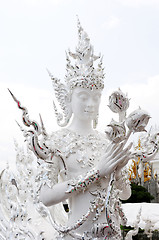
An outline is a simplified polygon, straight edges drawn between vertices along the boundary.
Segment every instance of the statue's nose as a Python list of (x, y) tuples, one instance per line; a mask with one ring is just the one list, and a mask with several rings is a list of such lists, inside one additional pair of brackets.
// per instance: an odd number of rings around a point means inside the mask
[(90, 108), (94, 106), (94, 103), (92, 99), (90, 98), (87, 102), (87, 107), (91, 107)]

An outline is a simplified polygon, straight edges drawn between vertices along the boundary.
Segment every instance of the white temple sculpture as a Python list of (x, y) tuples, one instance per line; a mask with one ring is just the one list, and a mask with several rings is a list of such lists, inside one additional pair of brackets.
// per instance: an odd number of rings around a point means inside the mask
[[(35, 121), (30, 120), (27, 109), (21, 105), (14, 95), (10, 92), (13, 98), (17, 103), (23, 114), (22, 121), (29, 129), (24, 129), (20, 126), (27, 143), (27, 151), (26, 153), (16, 145), (17, 151), (17, 173), (13, 173), (7, 168), (1, 174), (0, 182), (1, 186), (0, 209), (0, 239), (43, 239), (52, 240), (56, 239), (69, 240), (73, 239), (94, 240), (99, 239), (121, 240), (120, 224), (126, 225), (126, 219), (122, 211), (120, 203), (120, 199), (126, 199), (130, 197), (131, 191), (127, 173), (125, 166), (131, 157), (130, 151), (132, 144), (126, 145), (131, 132), (139, 132), (144, 130), (150, 117), (145, 111), (139, 109), (134, 112), (127, 118), (125, 113), (129, 105), (129, 100), (120, 90), (113, 93), (110, 97), (109, 102), (109, 106), (111, 110), (119, 114), (119, 122), (112, 120), (106, 130), (106, 134), (102, 134), (95, 130), (98, 120), (98, 113), (101, 96), (104, 85), (104, 75), (102, 63), (102, 57), (94, 55), (94, 51), (87, 34), (83, 29), (78, 20), (78, 43), (75, 53), (68, 51), (66, 58), (66, 68), (65, 85), (58, 79), (49, 74), (52, 80), (56, 98), (63, 113), (57, 111), (59, 110), (54, 103), (54, 106), (58, 124), (62, 129), (51, 134), (47, 133), (41, 118), (41, 126)], [(33, 160), (32, 151), (37, 159), (37, 166)], [(68, 204), (68, 214), (64, 210), (65, 204)], [(126, 134), (126, 122), (129, 130)], [(99, 60), (96, 67), (95, 60)]]

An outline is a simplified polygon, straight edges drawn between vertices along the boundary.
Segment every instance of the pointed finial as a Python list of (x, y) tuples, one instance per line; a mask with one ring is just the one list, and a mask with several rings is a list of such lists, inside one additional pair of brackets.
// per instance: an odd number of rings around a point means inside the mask
[(53, 78), (53, 76), (50, 71), (46, 68), (47, 71), (50, 77)]
[(17, 99), (16, 98), (10, 90), (8, 87), (8, 90), (13, 98), (15, 102), (16, 101), (17, 103)]
[(41, 126), (42, 130), (42, 134), (45, 136), (47, 136), (48, 135), (45, 128), (41, 115), (42, 114), (39, 114), (40, 118)]
[(83, 29), (80, 22), (78, 15), (76, 15), (77, 19), (77, 25), (78, 31), (80, 34), (81, 30), (83, 30)]

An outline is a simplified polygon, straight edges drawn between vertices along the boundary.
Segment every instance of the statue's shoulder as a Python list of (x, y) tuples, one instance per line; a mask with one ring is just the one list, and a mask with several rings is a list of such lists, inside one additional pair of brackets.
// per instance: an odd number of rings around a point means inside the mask
[(50, 138), (51, 140), (56, 141), (60, 141), (67, 137), (70, 133), (70, 131), (68, 129), (64, 128), (62, 129), (61, 129), (51, 133)]
[(72, 141), (73, 136), (72, 135), (68, 129), (64, 128), (59, 130), (58, 130), (52, 133), (51, 133), (50, 137), (50, 141), (52, 145), (53, 145), (57, 148), (59, 148), (67, 146), (70, 141)]

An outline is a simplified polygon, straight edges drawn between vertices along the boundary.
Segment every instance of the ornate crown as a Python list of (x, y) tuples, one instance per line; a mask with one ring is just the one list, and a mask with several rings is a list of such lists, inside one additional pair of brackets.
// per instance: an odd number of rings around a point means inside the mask
[[(95, 56), (93, 47), (90, 43), (90, 40), (87, 34), (83, 29), (78, 19), (78, 25), (77, 23), (78, 31), (78, 46), (76, 47), (76, 51), (77, 52), (73, 53), (69, 50), (66, 54), (66, 62), (67, 60), (66, 68), (67, 74), (66, 72), (65, 80), (69, 88), (69, 89), (73, 89), (75, 87), (79, 87), (93, 89), (103, 89), (104, 87), (104, 71), (103, 73), (104, 68), (102, 66), (102, 57), (100, 56)], [(100, 60), (96, 68), (95, 68), (93, 64), (95, 60), (98, 60), (96, 59), (100, 59)], [(73, 58), (75, 61), (74, 65), (72, 65), (69, 56)]]
[[(77, 24), (78, 30), (78, 45), (74, 54), (69, 49), (66, 55), (66, 72), (65, 79), (66, 85), (61, 82), (60, 79), (55, 78), (49, 71), (49, 74), (52, 80), (55, 93), (55, 95), (58, 101), (63, 113), (59, 113), (57, 109), (55, 103), (54, 105), (55, 113), (57, 118), (57, 122), (59, 126), (66, 126), (71, 118), (72, 113), (67, 103), (70, 98), (71, 90), (76, 87), (80, 87), (93, 90), (94, 89), (104, 89), (104, 69), (102, 66), (102, 56), (95, 56), (93, 47), (90, 43), (90, 40), (87, 34), (83, 29), (80, 24), (79, 19)], [(100, 59), (95, 69), (94, 65), (94, 61), (98, 59)], [(74, 64), (71, 61), (69, 57), (73, 58)]]

